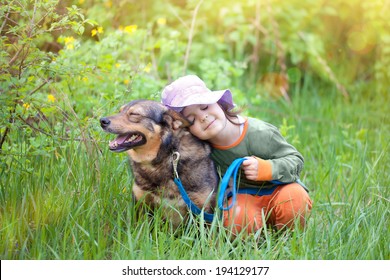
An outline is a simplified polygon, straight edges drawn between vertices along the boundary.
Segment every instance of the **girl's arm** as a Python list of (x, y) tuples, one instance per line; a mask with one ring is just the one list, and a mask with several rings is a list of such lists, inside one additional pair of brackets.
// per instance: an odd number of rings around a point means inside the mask
[(275, 127), (271, 127), (266, 133), (262, 132), (261, 138), (256, 139), (256, 135), (252, 136), (252, 140), (250, 142), (250, 149), (252, 153), (252, 157), (246, 157), (249, 159), (243, 162), (243, 170), (246, 176), (249, 180), (260, 181), (266, 181), (277, 180), (283, 182), (294, 182), (299, 179), (299, 175), (303, 167), (304, 160), (301, 154), (297, 151), (295, 147), (290, 144), (286, 141)]

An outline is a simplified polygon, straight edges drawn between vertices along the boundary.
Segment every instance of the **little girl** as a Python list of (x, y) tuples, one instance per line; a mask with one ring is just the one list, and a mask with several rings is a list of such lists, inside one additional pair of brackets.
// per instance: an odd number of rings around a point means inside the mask
[[(211, 91), (200, 78), (194, 75), (189, 75), (180, 78), (165, 87), (162, 93), (162, 103), (168, 107), (183, 114), (191, 122), (190, 132), (200, 139), (208, 141), (213, 146), (212, 157), (216, 164), (224, 174), (231, 163), (236, 159), (242, 157), (246, 157), (241, 166), (243, 173), (239, 182), (239, 188), (254, 190), (250, 192), (237, 194), (233, 207), (223, 213), (224, 225), (231, 228), (235, 234), (244, 231), (252, 233), (264, 226), (263, 222), (278, 229), (294, 227), (295, 221), (304, 228), (306, 217), (311, 209), (312, 203), (306, 188), (299, 180), (299, 174), (302, 169), (304, 160), (301, 154), (283, 138), (277, 128), (270, 124), (254, 118), (245, 118), (232, 111), (235, 106), (233, 102), (231, 92), (227, 90)], [(228, 204), (232, 203), (229, 199)]]

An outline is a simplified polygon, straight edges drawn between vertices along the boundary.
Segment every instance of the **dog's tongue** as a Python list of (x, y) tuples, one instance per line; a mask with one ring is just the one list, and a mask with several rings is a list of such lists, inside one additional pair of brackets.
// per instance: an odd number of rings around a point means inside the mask
[(124, 143), (124, 142), (128, 137), (128, 135), (121, 135), (123, 136), (118, 136), (115, 140), (119, 145)]

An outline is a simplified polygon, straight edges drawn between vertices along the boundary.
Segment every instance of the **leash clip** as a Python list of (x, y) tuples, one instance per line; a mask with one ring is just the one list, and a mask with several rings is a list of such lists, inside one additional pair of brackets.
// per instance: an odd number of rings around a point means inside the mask
[(178, 172), (177, 171), (178, 163), (180, 159), (180, 153), (178, 152), (173, 152), (172, 154), (173, 166), (174, 174), (175, 178), (179, 178)]

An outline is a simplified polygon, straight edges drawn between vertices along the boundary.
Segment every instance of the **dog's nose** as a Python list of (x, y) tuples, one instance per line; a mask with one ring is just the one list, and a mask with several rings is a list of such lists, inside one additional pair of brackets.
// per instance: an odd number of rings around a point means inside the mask
[(100, 121), (100, 123), (102, 128), (106, 128), (110, 123), (110, 120), (109, 119), (104, 117), (105, 118), (101, 118)]

